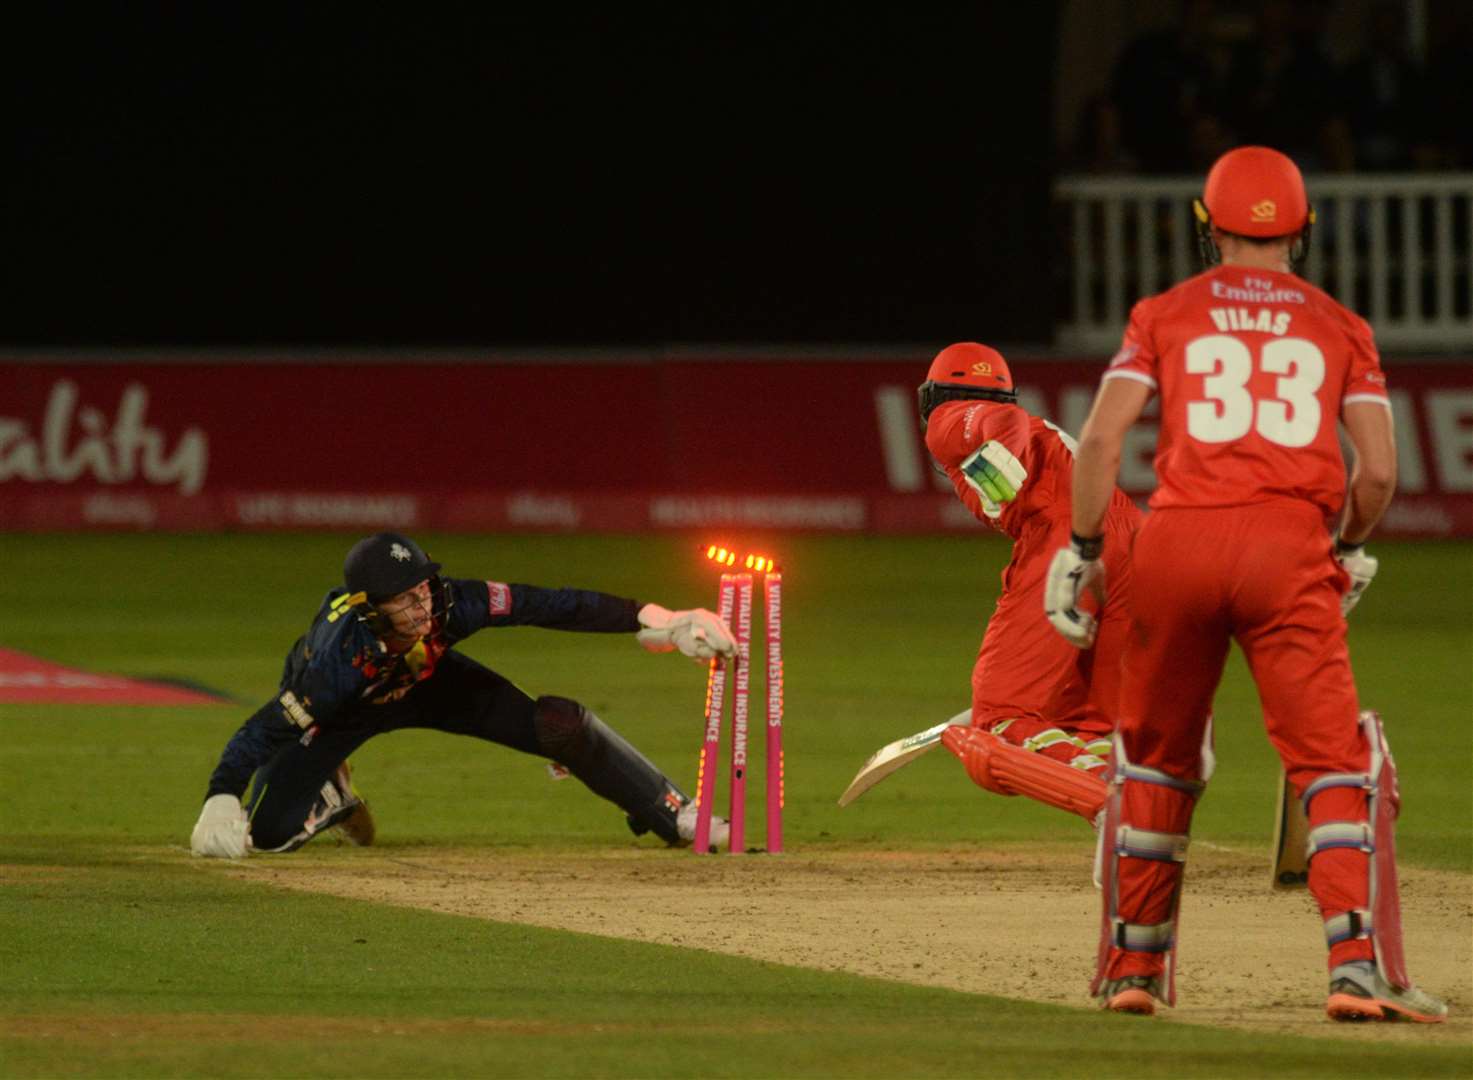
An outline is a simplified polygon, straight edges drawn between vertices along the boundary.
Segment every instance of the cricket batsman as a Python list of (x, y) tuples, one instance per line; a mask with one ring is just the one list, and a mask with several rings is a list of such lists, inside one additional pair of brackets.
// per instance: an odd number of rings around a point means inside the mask
[[(290, 852), (335, 825), (352, 843), (371, 844), (375, 831), (372, 815), (351, 784), (347, 758), (370, 738), (397, 730), (423, 728), (481, 739), (552, 760), (624, 812), (635, 834), (651, 832), (674, 846), (691, 842), (695, 810), (681, 791), (631, 744), (576, 700), (557, 696), (531, 697), (503, 676), (456, 651), (454, 645), (483, 628), (534, 626), (567, 631), (632, 634), (648, 651), (678, 651), (699, 661), (734, 654), (735, 642), (723, 620), (705, 610), (674, 611), (594, 591), (443, 577), (440, 566), (407, 536), (385, 531), (357, 542), (346, 556), (343, 585), (328, 591), (309, 628), (288, 652), (278, 692), (251, 716), (229, 741), (209, 782), (206, 799), (190, 840), (196, 855), (238, 859), (250, 852)], [(712, 842), (726, 845), (727, 822), (713, 818)], [(241, 802), (254, 776), (253, 794)]]
[(1060, 429), (1020, 408), (1009, 366), (997, 349), (966, 341), (945, 347), (935, 358), (917, 395), (928, 451), (950, 479), (960, 499), (980, 521), (1013, 539), (1012, 557), (1002, 576), (1002, 591), (986, 629), (972, 674), (971, 727), (950, 726), (941, 739), (981, 787), (1005, 795), (1023, 794), (1093, 820), (1105, 801), (1112, 715), (1119, 686), (1118, 660), (1127, 623), (1124, 599), (1130, 583), (1128, 551), (1141, 514), (1123, 492), (1113, 489), (1101, 525), (1112, 541), (1110, 594), (1090, 618), (1099, 635), (1093, 651), (1074, 650), (1037, 617), (1047, 568), (1055, 548), (1068, 541), (1074, 440)]
[[(1093, 992), (1107, 1010), (1152, 1014), (1158, 1002), (1173, 1004), (1178, 911), (1192, 812), (1206, 782), (1198, 760), (1205, 720), (1232, 642), (1238, 641), (1258, 689), (1267, 732), (1308, 815), (1309, 889), (1318, 905), (1328, 951), (1328, 1015), (1335, 1020), (1443, 1020), (1447, 1006), (1413, 985), (1404, 958), (1394, 843), (1399, 794), (1395, 767), (1378, 714), (1361, 711), (1347, 647), (1345, 617), (1378, 570), (1363, 546), (1393, 497), (1397, 458), (1386, 382), (1369, 324), (1293, 272), (1307, 250), (1313, 220), (1300, 171), (1287, 156), (1268, 147), (1234, 148), (1212, 166), (1196, 209), (1206, 271), (1137, 304), (1082, 432), (1073, 475), (1071, 539), (1060, 545), (1049, 570), (1044, 611), (1071, 644), (1088, 646), (1095, 628), (1078, 610), (1083, 596), (1110, 588), (1124, 560), (1132, 577), (1131, 623), (1124, 647), (1111, 794), (1101, 834), (1103, 912)], [(1160, 430), (1155, 459), (1158, 487), (1128, 555), (1112, 521), (1116, 477), (1124, 435), (1154, 394), (1160, 398)], [(1342, 422), (1356, 453), (1348, 488), (1336, 422)]]

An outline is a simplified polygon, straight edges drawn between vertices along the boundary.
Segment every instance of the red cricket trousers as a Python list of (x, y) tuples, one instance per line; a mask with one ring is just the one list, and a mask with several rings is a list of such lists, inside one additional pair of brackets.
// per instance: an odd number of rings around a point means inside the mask
[[(1293, 499), (1238, 507), (1157, 510), (1138, 529), (1132, 555), (1131, 626), (1123, 653), (1118, 728), (1126, 760), (1187, 780), (1200, 779), (1200, 755), (1206, 721), (1232, 639), (1240, 644), (1257, 687), (1267, 730), (1296, 794), (1322, 774), (1365, 772), (1370, 754), (1358, 725), (1359, 708), (1340, 605), (1347, 579), (1333, 557), (1323, 518), (1317, 508)], [(1126, 857), (1119, 862), (1120, 916), (1130, 923), (1153, 925), (1169, 919), (1182, 865)], [(1318, 853), (1311, 863), (1309, 886), (1326, 918), (1367, 904), (1369, 857), (1360, 850), (1340, 849)], [(1121, 822), (1131, 827), (1180, 834), (1188, 833), (1193, 800), (1159, 785), (1129, 781), (1122, 788)], [(1336, 788), (1317, 795), (1310, 807), (1310, 827), (1329, 821), (1366, 821), (1367, 801), (1363, 789)], [(1112, 949), (1104, 977), (1158, 973), (1162, 955)], [(1372, 956), (1370, 941), (1361, 938), (1335, 945), (1330, 964)]]
[[(1113, 513), (1107, 517), (1105, 554), (1107, 598), (1094, 649), (1081, 651), (1068, 644), (1043, 617), (1043, 594), (1047, 569), (1056, 551), (1070, 542), (1069, 515), (1035, 514), (1015, 542), (1013, 557), (1003, 576), (1003, 592), (988, 623), (972, 675), (972, 725), (988, 730), (1001, 721), (1018, 717), (1001, 735), (1016, 745), (1054, 726), (1088, 741), (1110, 735), (1119, 690), (1120, 656), (1128, 630), (1129, 551), (1138, 515)], [(1075, 753), (1061, 746), (1045, 753), (1066, 761)]]

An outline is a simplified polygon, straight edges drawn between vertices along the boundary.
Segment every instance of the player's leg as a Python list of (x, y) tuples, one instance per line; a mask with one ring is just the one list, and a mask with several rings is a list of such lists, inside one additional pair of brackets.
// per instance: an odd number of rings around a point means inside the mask
[(1309, 822), (1309, 886), (1324, 919), (1332, 986), (1329, 1012), (1338, 1019), (1381, 1019), (1388, 1013), (1420, 1020), (1441, 1020), (1446, 1008), (1413, 987), (1404, 963), (1394, 848), (1394, 822), (1398, 801), (1395, 768), (1377, 715), (1360, 711), (1348, 654), (1338, 578), (1318, 517), (1280, 517), (1264, 526), (1279, 533), (1273, 560), (1245, 568), (1244, 587), (1236, 597), (1240, 641), (1258, 687), (1269, 736), (1281, 756), (1290, 783), (1304, 802)]
[(986, 790), (1006, 796), (1022, 795), (1094, 820), (1106, 792), (1107, 753), (1093, 753), (1082, 737), (1053, 719), (1049, 708), (1081, 717), (1088, 697), (1087, 656), (1067, 645), (1039, 615), (1042, 602), (1043, 559), (1020, 540), (1004, 578), (1004, 592), (989, 622), (972, 675), (972, 727), (950, 727), (942, 736), (942, 744), (959, 759), (971, 780)]
[(1152, 1013), (1157, 1000), (1174, 1003), (1173, 974), (1180, 889), (1193, 809), (1203, 785), (1202, 747), (1212, 696), (1220, 679), (1230, 639), (1221, 614), (1222, 594), (1212, 567), (1223, 542), (1190, 511), (1164, 511), (1151, 516), (1138, 533), (1132, 555), (1132, 628), (1124, 647), (1112, 788), (1100, 834), (1103, 912), (1097, 972), (1092, 988), (1106, 1007), (1121, 1011)]
[(1108, 734), (1110, 724), (1091, 711), (1089, 703), (1093, 653), (1072, 648), (1040, 616), (1046, 568), (1055, 548), (1069, 542), (1066, 519), (1052, 526), (1043, 521), (1017, 542), (1013, 559), (1006, 572), (1004, 590), (988, 623), (972, 675), (973, 727), (990, 732), (1009, 744), (1075, 768), (1094, 771), (1103, 778), (1108, 748), (1097, 741)]
[(1004, 796), (1022, 795), (1053, 807), (1077, 814), (1094, 824), (1109, 792), (1107, 782), (1093, 770), (1071, 767), (1041, 753), (1034, 752), (1005, 741), (991, 732), (968, 726), (955, 725), (946, 728), (941, 735), (942, 744), (960, 760), (972, 780), (985, 789)]
[(1107, 758), (1112, 750), (1113, 732), (1118, 714), (1122, 671), (1121, 660), (1131, 627), (1130, 597), (1133, 575), (1131, 558), (1138, 518), (1113, 512), (1105, 519), (1106, 547), (1104, 555), (1107, 594), (1103, 607), (1098, 613), (1095, 645), (1088, 653), (1091, 662), (1088, 671), (1089, 693), (1082, 716), (1074, 725), (1074, 733), (1083, 739), (1089, 752)]
[(413, 716), (400, 726), (423, 727), (480, 738), (558, 762), (595, 793), (623, 809), (636, 835), (651, 831), (671, 844), (688, 840), (680, 828), (679, 813), (689, 800), (647, 757), (581, 704), (566, 698), (545, 695), (535, 700), (497, 673), (452, 650), (442, 658), (433, 678), (418, 686), (405, 701), (413, 705)]
[(247, 812), (253, 848), (259, 852), (292, 852), (316, 835), (337, 825), (354, 828), (348, 838), (357, 843), (372, 842), (373, 826), (365, 804), (352, 789), (346, 770), (347, 757), (379, 730), (364, 719), (363, 723), (336, 727), (326, 732), (314, 727), (283, 748), (256, 773)]

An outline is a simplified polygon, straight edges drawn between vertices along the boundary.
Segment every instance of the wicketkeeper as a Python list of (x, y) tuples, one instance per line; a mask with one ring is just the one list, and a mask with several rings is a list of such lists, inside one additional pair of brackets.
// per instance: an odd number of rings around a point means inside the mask
[[(691, 841), (695, 811), (684, 794), (640, 752), (579, 702), (560, 696), (531, 697), (498, 673), (455, 651), (453, 645), (484, 627), (531, 626), (572, 631), (633, 634), (648, 651), (678, 651), (699, 661), (732, 654), (736, 643), (721, 619), (706, 610), (677, 611), (593, 591), (442, 577), (439, 566), (410, 538), (386, 531), (367, 538), (352, 547), (344, 566), (345, 585), (329, 590), (308, 631), (289, 650), (278, 692), (231, 737), (212, 776), (190, 846), (196, 855), (236, 858), (255, 852), (290, 852), (335, 825), (353, 843), (372, 843), (375, 829), (368, 807), (351, 786), (347, 758), (373, 736), (412, 727), (475, 737), (555, 761), (597, 794), (619, 806), (635, 834), (652, 832), (673, 846)], [(728, 824), (714, 818), (712, 842), (725, 846)], [(251, 799), (241, 800), (254, 775)]]

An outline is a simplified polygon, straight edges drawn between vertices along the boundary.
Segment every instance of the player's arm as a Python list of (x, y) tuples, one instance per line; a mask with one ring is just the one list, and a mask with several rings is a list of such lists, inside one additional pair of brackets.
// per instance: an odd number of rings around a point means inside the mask
[(248, 823), (240, 801), (253, 775), (286, 745), (300, 739), (306, 730), (332, 717), (344, 703), (357, 699), (369, 681), (361, 666), (352, 662), (361, 649), (378, 647), (377, 640), (350, 612), (339, 618), (318, 617), (306, 636), (298, 639), (288, 655), (277, 697), (254, 714), (231, 736), (209, 780), (206, 799), (191, 837), (191, 849), (200, 856), (239, 858), (249, 851)]
[(196, 855), (226, 858), (241, 858), (249, 852), (248, 820), (241, 803), (241, 797), (255, 771), (272, 757), (281, 746), (296, 739), (301, 733), (285, 717), (283, 709), (268, 707), (257, 712), (241, 726), (227, 744), (210, 779), (206, 798), (191, 836), (191, 849)]
[(735, 652), (735, 641), (725, 623), (705, 610), (672, 611), (657, 604), (645, 603), (593, 590), (568, 588), (552, 589), (529, 585), (457, 580), (450, 582), (456, 598), (450, 612), (455, 637), (462, 637), (478, 628), (496, 626), (529, 626), (572, 631), (604, 633), (637, 633), (639, 643), (649, 651), (679, 651), (700, 661)]
[(1107, 377), (1102, 383), (1080, 436), (1075, 454), (1072, 477), (1072, 532), (1079, 538), (1098, 538), (1102, 535), (1104, 518), (1110, 504), (1118, 475), (1125, 435), (1144, 409), (1152, 393), (1152, 387), (1135, 379)]
[(265, 763), (284, 745), (300, 737), (301, 730), (288, 721), (282, 708), (268, 707), (257, 712), (238, 729), (226, 745), (209, 781), (206, 798), (226, 794), (239, 799), (244, 793), (254, 772)]
[(571, 631), (603, 633), (632, 633), (641, 629), (637, 616), (640, 606), (636, 601), (592, 590), (568, 588), (553, 589), (530, 585), (467, 579), (446, 579), (452, 596), (447, 618), (451, 638), (458, 640), (479, 629), (490, 627), (528, 626)]
[(1393, 418), (1388, 405), (1380, 401), (1352, 401), (1344, 406), (1342, 418), (1355, 452), (1345, 513), (1334, 547), (1335, 557), (1351, 581), (1342, 601), (1342, 613), (1348, 615), (1375, 576), (1379, 565), (1378, 560), (1364, 552), (1364, 543), (1384, 513), (1394, 493), (1396, 480), (1396, 458)]
[(1016, 405), (958, 402), (956, 407), (939, 409), (926, 428), (927, 448), (941, 465), (955, 467), (978, 496), (984, 513), (991, 518), (999, 517), (1007, 503), (1015, 499), (1028, 479), (1027, 454), (1029, 439), (1028, 414)]
[(1350, 477), (1348, 507), (1339, 535), (1342, 543), (1357, 546), (1364, 543), (1388, 507), (1395, 490), (1397, 465), (1392, 414), (1388, 406), (1378, 402), (1357, 401), (1346, 404), (1343, 410), (1343, 422), (1356, 454)]
[(1080, 437), (1073, 464), (1071, 543), (1057, 551), (1048, 570), (1044, 592), (1045, 617), (1074, 646), (1087, 649), (1093, 644), (1098, 620), (1079, 605), (1086, 593), (1102, 604), (1104, 595), (1104, 571), (1100, 559), (1103, 548), (1103, 522), (1114, 492), (1125, 434), (1139, 416), (1153, 391), (1151, 386), (1134, 378), (1106, 378), (1102, 383)]

